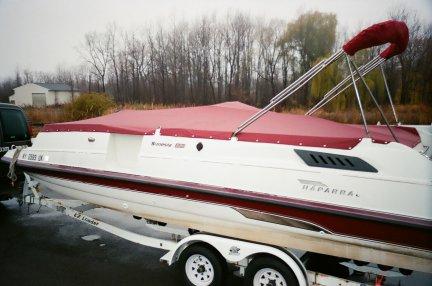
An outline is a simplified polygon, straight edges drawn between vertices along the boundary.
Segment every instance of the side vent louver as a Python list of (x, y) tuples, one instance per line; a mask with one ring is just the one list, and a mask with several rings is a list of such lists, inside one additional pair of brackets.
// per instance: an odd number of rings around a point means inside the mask
[(307, 165), (315, 167), (329, 168), (338, 169), (358, 171), (367, 172), (378, 172), (378, 170), (363, 160), (357, 157), (328, 153), (303, 150), (295, 149), (294, 151), (300, 156)]

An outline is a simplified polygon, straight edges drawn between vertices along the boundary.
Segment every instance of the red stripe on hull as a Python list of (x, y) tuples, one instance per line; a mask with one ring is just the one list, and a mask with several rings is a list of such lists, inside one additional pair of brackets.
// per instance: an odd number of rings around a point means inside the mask
[[(41, 169), (34, 166), (30, 166), (24, 163), (19, 165), (32, 172), (44, 175), (75, 181), (148, 193), (224, 205), (234, 207), (243, 208), (296, 219), (312, 223), (336, 234), (389, 243), (432, 251), (432, 228), (429, 223), (419, 226), (414, 226), (391, 223), (384, 221), (361, 218), (356, 218), (355, 215), (347, 215), (342, 213), (332, 212), (308, 208), (286, 206), (272, 202), (267, 202), (249, 196), (245, 198), (238, 198), (230, 196), (230, 191), (226, 189), (226, 196), (220, 193), (202, 192), (198, 189), (195, 191), (190, 189), (193, 186), (199, 186), (196, 184), (184, 183), (189, 189), (158, 185), (154, 183), (137, 182), (120, 178), (114, 178), (106, 176), (98, 176), (93, 173), (83, 174), (82, 171), (78, 174), (67, 171)], [(131, 176), (135, 178), (140, 176)]]

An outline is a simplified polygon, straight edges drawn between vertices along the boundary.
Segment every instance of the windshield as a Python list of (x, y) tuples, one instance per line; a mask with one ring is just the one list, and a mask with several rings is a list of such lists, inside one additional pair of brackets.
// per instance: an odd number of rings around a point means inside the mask
[(30, 136), (27, 126), (27, 122), (25, 117), (23, 113), (19, 110), (13, 109), (0, 109), (0, 116), (1, 126), (3, 137), (3, 142), (9, 142), (29, 140)]

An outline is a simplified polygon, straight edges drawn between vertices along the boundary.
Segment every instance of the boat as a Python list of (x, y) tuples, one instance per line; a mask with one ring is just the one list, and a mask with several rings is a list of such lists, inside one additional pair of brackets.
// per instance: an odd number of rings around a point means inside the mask
[[(95, 118), (78, 121), (45, 125), (30, 147), (9, 152), (1, 159), (22, 170), (33, 181), (37, 182), (41, 191), (47, 190), (92, 204), (129, 213), (163, 225), (167, 223), (197, 232), (208, 233), (239, 239), (414, 270), (432, 272), (432, 160), (423, 152), (431, 141), (423, 127), (390, 125), (344, 124), (305, 115), (278, 113), (271, 110), (301, 87), (321, 70), (338, 59), (345, 57), (351, 72), (352, 84), (357, 92), (356, 79), (363, 77), (350, 57), (361, 49), (386, 43), (391, 44), (380, 56), (382, 61), (405, 50), (408, 39), (406, 25), (397, 21), (386, 21), (365, 29), (332, 56), (321, 62), (273, 98), (267, 106), (260, 109), (238, 102), (227, 102), (214, 105), (141, 111), (125, 110)], [(356, 93), (361, 112), (363, 113), (360, 95)]]

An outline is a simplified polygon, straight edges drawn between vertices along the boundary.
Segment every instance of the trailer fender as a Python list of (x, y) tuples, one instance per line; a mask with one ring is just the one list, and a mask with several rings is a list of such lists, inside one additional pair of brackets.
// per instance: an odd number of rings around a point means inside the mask
[(308, 285), (306, 270), (297, 256), (287, 250), (274, 247), (267, 245), (260, 244), (212, 235), (204, 234), (195, 234), (182, 239), (177, 245), (160, 259), (170, 265), (171, 265), (177, 261), (183, 251), (189, 246), (193, 244), (200, 243), (208, 244), (213, 248), (218, 251), (221, 256), (229, 263), (235, 263), (245, 267), (254, 256), (263, 254), (273, 256), (284, 262), (293, 272), (297, 278), (300, 286), (304, 286)]

